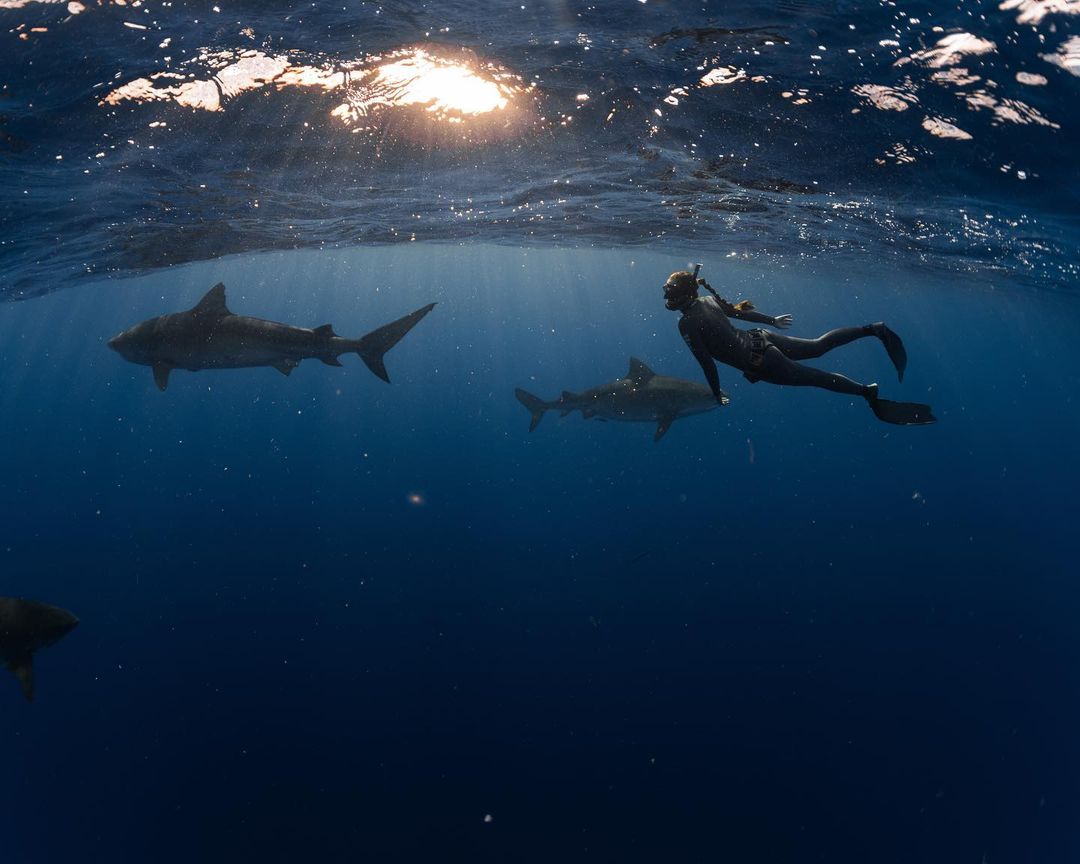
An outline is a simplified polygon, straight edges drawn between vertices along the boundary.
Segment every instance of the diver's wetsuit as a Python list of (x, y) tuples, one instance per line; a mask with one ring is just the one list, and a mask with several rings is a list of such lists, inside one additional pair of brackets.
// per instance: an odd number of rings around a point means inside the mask
[(794, 338), (758, 329), (746, 331), (734, 327), (728, 319), (732, 317), (757, 323), (774, 324), (774, 319), (753, 310), (744, 311), (712, 296), (694, 298), (681, 308), (680, 333), (702, 368), (713, 392), (719, 401), (722, 393), (714, 360), (738, 368), (751, 383), (761, 380), (784, 385), (811, 386), (872, 399), (876, 393), (875, 388), (860, 384), (842, 375), (808, 367), (794, 361), (819, 357), (832, 349), (864, 337), (878, 335), (873, 325), (835, 329), (815, 339)]

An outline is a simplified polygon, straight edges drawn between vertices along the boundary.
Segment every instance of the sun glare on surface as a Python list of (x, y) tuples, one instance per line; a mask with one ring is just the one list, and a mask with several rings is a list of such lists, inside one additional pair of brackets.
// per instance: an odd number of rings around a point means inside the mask
[(495, 64), (483, 62), (470, 52), (434, 52), (424, 47), (413, 47), (375, 58), (362, 70), (353, 71), (345, 91), (346, 99), (331, 112), (336, 119), (358, 131), (366, 127), (367, 119), (391, 109), (422, 111), (429, 121), (454, 125), (468, 122), (472, 125), (481, 120), (500, 118), (500, 123), (518, 119), (519, 95), (529, 90), (518, 76)]
[(425, 105), (430, 112), (444, 114), (448, 112), (475, 115), (503, 109), (508, 105), (509, 90), (492, 80), (483, 77), (462, 63), (435, 58), (422, 49), (403, 58), (376, 68), (372, 89), (384, 90), (389, 102), (399, 105)]
[[(427, 126), (429, 134), (439, 137), (438, 126), (460, 129), (469, 125), (471, 138), (504, 137), (521, 131), (529, 114), (531, 86), (510, 70), (465, 50), (416, 46), (359, 59), (317, 64), (305, 63), (286, 53), (271, 55), (253, 48), (240, 52), (206, 49), (184, 66), (184, 71), (163, 70), (123, 84), (104, 96), (99, 104), (106, 108), (128, 102), (173, 102), (179, 106), (216, 113), (227, 110), (229, 104), (247, 92), (266, 88), (272, 92), (297, 91), (335, 93), (341, 101), (329, 110), (328, 116), (354, 132), (377, 131), (387, 114), (421, 112), (399, 128), (419, 133)], [(422, 128), (414, 123), (422, 118)]]

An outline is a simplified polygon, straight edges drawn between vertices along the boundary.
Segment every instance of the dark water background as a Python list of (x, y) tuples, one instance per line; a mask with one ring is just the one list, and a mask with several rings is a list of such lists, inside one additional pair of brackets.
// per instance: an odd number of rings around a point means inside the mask
[[(38, 701), (26, 706), (13, 679), (2, 681), (4, 862), (206, 861), (625, 860), (1055, 862), (1080, 854), (1075, 815), (1080, 805), (1074, 516), (1079, 369), (1070, 350), (1078, 321), (1072, 298), (986, 280), (936, 282), (919, 272), (761, 269), (752, 263), (707, 263), (712, 283), (771, 312), (795, 311), (797, 334), (884, 317), (905, 336), (912, 363), (899, 386), (878, 344), (858, 343), (831, 354), (826, 365), (881, 384), (885, 395), (932, 401), (940, 423), (924, 428), (886, 427), (846, 397), (723, 379), (734, 400), (724, 411), (682, 420), (656, 445), (649, 425), (548, 418), (530, 436), (515, 385), (549, 396), (621, 376), (632, 353), (669, 375), (698, 375), (656, 287), (685, 257), (635, 251), (515, 250), (470, 244), (240, 257), (0, 307), (0, 358), (8, 381), (0, 393), (4, 593), (57, 601), (82, 617), (78, 631), (37, 657)], [(306, 362), (288, 379), (269, 369), (174, 375), (167, 393), (157, 392), (148, 369), (123, 363), (102, 341), (134, 320), (189, 305), (222, 278), (234, 311), (358, 333), (434, 299), (438, 307), (387, 357), (393, 386), (377, 381), (354, 356), (340, 370)]]

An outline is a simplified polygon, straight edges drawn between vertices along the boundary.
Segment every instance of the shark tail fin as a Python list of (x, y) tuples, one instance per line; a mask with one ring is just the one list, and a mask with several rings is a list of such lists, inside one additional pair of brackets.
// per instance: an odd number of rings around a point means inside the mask
[(516, 388), (514, 392), (517, 399), (530, 411), (531, 417), (529, 429), (530, 432), (534, 431), (542, 419), (543, 415), (551, 407), (551, 404), (520, 388)]
[(435, 304), (431, 303), (393, 322), (368, 333), (355, 342), (355, 350), (368, 367), (376, 376), (389, 383), (389, 378), (383, 359), (385, 354), (393, 347), (424, 317), (431, 311)]

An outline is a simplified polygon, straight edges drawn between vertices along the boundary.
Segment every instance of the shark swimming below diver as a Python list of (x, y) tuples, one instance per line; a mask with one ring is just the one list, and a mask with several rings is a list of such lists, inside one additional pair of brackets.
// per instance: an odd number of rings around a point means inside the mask
[(32, 701), (34, 696), (33, 655), (43, 648), (53, 645), (74, 629), (80, 621), (69, 611), (35, 601), (0, 596), (0, 661), (19, 679), (25, 699)]
[[(657, 422), (654, 441), (659, 441), (676, 419), (709, 411), (719, 406), (709, 387), (692, 381), (657, 374), (639, 359), (631, 357), (628, 372), (624, 378), (578, 393), (564, 391), (558, 400), (545, 401), (519, 388), (515, 390), (515, 396), (531, 413), (530, 432), (534, 430), (547, 410), (558, 410), (562, 417), (576, 410), (580, 410), (584, 418), (591, 419), (636, 422)], [(724, 393), (723, 404), (727, 404), (729, 398)]]
[(338, 355), (350, 352), (357, 353), (373, 373), (383, 380), (390, 382), (382, 357), (415, 326), (436, 304), (431, 303), (358, 339), (346, 339), (337, 335), (330, 324), (310, 329), (234, 314), (227, 308), (224, 284), (218, 283), (190, 310), (158, 316), (136, 325), (109, 340), (108, 345), (128, 361), (152, 367), (155, 382), (160, 390), (166, 390), (171, 370), (178, 369), (193, 370), (271, 366), (287, 376), (303, 359), (315, 358), (330, 366), (341, 366)]

